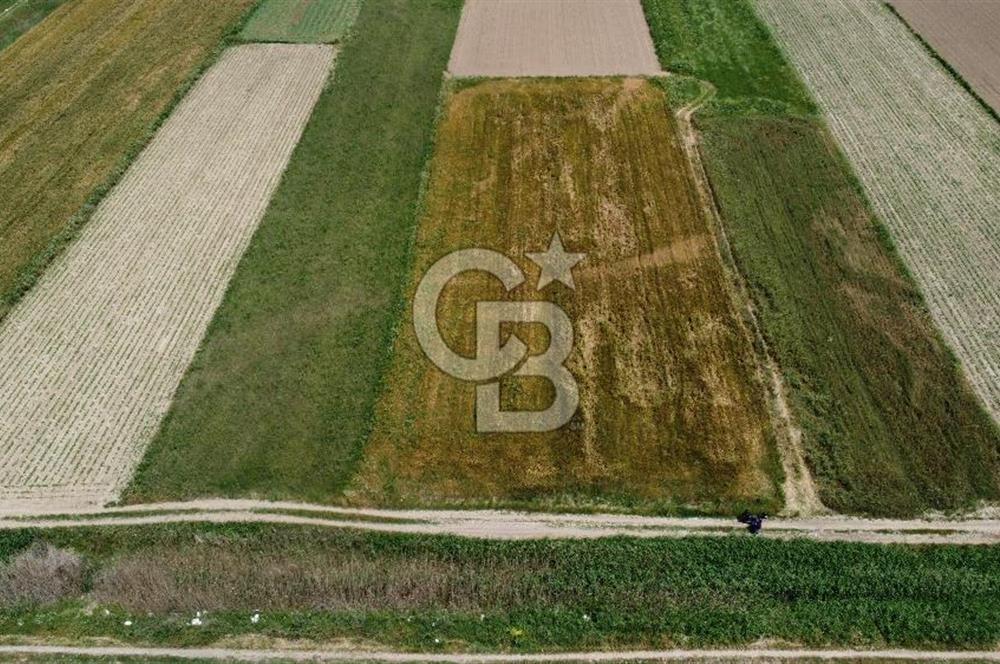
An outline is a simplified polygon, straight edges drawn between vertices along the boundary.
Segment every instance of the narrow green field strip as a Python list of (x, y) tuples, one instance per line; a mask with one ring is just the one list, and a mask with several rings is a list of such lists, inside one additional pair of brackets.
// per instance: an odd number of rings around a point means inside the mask
[(400, 310), (424, 166), (429, 156), (441, 82), (460, 12), (461, 0), (381, 0), (364, 4), (352, 36), (340, 53), (333, 81), (321, 97), (265, 217), (241, 263), (197, 357), (177, 393), (172, 407), (127, 493), (132, 501), (212, 495), (293, 498), (318, 502), (336, 497), (353, 471), (367, 435)]
[(0, 51), (12, 43), (20, 36), (25, 33), (47, 16), (54, 10), (63, 4), (67, 0), (0, 0)]
[(239, 36), (248, 41), (311, 43), (331, 43), (340, 41), (344, 38), (356, 20), (363, 0), (265, 0), (253, 15)]
[[(957, 366), (878, 218), (874, 215), (848, 163), (838, 149), (800, 79), (746, 0), (708, 0), (694, 4), (677, 0), (643, 0), (662, 65), (714, 84), (718, 95), (694, 116), (705, 163), (738, 268), (748, 285), (771, 352), (782, 370), (809, 464), (824, 504), (841, 512), (886, 515), (914, 514), (930, 508), (953, 509), (1000, 496), (1000, 437)], [(689, 101), (695, 94), (684, 78), (667, 88)]]
[[(904, 546), (756, 539), (746, 535), (722, 538), (495, 541), (253, 524), (178, 524), (155, 526), (0, 532), (0, 638), (6, 640), (111, 639), (122, 645), (202, 646), (238, 640), (296, 639), (422, 652), (521, 652), (743, 646), (771, 639), (808, 647), (993, 649), (1000, 636), (1000, 548), (993, 546)], [(25, 584), (33, 571), (61, 560), (64, 574)], [(200, 610), (201, 625), (190, 624)]]

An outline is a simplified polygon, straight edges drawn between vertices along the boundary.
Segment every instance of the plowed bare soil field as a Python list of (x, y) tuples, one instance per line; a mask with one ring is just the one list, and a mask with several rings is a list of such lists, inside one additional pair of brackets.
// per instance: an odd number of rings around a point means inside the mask
[(262, 215), (329, 72), (334, 50), (327, 46), (250, 45), (233, 48), (202, 78), (100, 206), (81, 235), (0, 326), (0, 501), (7, 505), (20, 500), (112, 500), (131, 474), (193, 356), (239, 258)]
[(150, 136), (151, 128), (184, 84), (204, 64), (221, 39), (252, 4), (252, 0), (217, 2), (192, 2), (188, 0), (80, 0), (66, 3), (0, 53), (0, 292), (0, 319), (36, 278), (61, 245), (60, 238), (81, 221), (82, 210)]
[[(479, 84), (455, 93), (446, 107), (432, 167), (426, 212), (419, 229), (411, 297), (428, 266), (455, 249), (477, 247), (496, 250), (516, 260), (527, 276), (523, 284), (508, 293), (494, 279), (479, 273), (458, 276), (445, 288), (436, 322), (457, 353), (476, 356), (475, 302), (483, 300), (549, 300), (561, 305), (575, 325), (575, 344), (566, 364), (579, 384), (580, 408), (569, 424), (548, 433), (477, 433), (475, 386), (440, 372), (421, 352), (409, 311), (396, 344), (394, 361), (354, 491), (368, 499), (386, 502), (421, 503), (531, 499), (556, 504), (568, 500), (650, 505), (691, 505), (711, 509), (743, 502), (777, 505), (774, 441), (749, 336), (733, 307), (711, 227), (699, 208), (687, 163), (662, 90), (643, 79), (564, 81), (499, 81)], [(568, 251), (587, 254), (573, 270), (574, 290), (560, 283), (536, 290), (540, 269), (524, 255), (545, 250), (557, 229)], [(552, 385), (541, 378), (507, 376), (499, 380), (503, 410), (544, 410), (553, 400)], [(511, 324), (535, 355), (545, 352), (549, 338), (541, 325)]]
[(449, 71), (456, 76), (572, 76), (577, 75), (656, 74), (660, 69), (639, 0), (503, 0), (468, 0), (465, 4), (459, 29), (449, 63)]
[(831, 130), (851, 162), (878, 216), (882, 219), (926, 299), (932, 316), (961, 362), (975, 390), (995, 419), (1000, 417), (1000, 288), (1000, 234), (996, 233), (1000, 210), (1000, 124), (945, 70), (886, 6), (864, 0), (827, 0), (823, 2), (787, 2), (783, 0), (757, 0), (756, 6), (805, 79), (828, 119)]
[(917, 33), (954, 69), (958, 72), (980, 97), (1000, 113), (1000, 3), (993, 0), (951, 0), (947, 2), (922, 0), (890, 0), (890, 4)]

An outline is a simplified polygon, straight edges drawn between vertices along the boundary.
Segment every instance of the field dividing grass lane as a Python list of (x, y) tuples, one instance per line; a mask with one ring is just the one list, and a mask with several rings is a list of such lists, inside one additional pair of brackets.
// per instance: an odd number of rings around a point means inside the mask
[(131, 475), (192, 358), (241, 254), (264, 212), (330, 70), (334, 51), (328, 46), (250, 45), (231, 48), (200, 80), (100, 206), (85, 230), (0, 326), (0, 502), (114, 499)]
[(192, 2), (188, 0), (77, 0), (63, 4), (38, 25), (0, 53), (0, 224), (0, 319), (25, 292), (93, 212), (94, 206), (129, 161), (149, 139), (154, 126), (188, 82), (210, 58), (229, 29), (233, 29), (255, 0), (228, 0), (224, 2)]
[(0, 52), (52, 12), (67, 0), (0, 0)]
[(453, 75), (461, 77), (576, 76), (601, 75), (656, 75), (660, 70), (639, 0), (503, 0), (466, 0), (448, 68)]
[(342, 40), (355, 22), (363, 0), (265, 0), (253, 14), (239, 35), (245, 41), (267, 42), (316, 43), (334, 43)]
[(885, 5), (865, 0), (828, 0), (824, 2), (789, 2), (782, 0), (757, 0), (756, 6), (794, 62), (825, 113), (833, 133), (853, 165), (868, 196), (918, 283), (936, 322), (960, 360), (976, 392), (995, 419), (1000, 419), (1000, 287), (1000, 236), (997, 232), (1000, 206), (1000, 125), (956, 82)]

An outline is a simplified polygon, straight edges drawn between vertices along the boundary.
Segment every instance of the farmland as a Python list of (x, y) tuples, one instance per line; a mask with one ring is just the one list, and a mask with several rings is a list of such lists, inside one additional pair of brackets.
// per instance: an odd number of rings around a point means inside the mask
[(184, 83), (202, 67), (224, 35), (252, 4), (252, 0), (192, 3), (187, 0), (139, 0), (127, 4), (111, 0), (78, 0), (60, 9), (0, 53), (0, 87), (4, 92), (0, 113), (0, 318), (5, 314), (88, 217), (98, 199), (147, 140), (153, 127)]
[[(642, 79), (578, 79), (546, 82), (489, 82), (456, 91), (449, 99), (439, 131), (408, 301), (429, 266), (450, 251), (471, 246), (492, 249), (517, 260), (529, 278), (507, 295), (482, 274), (457, 278), (441, 299), (436, 323), (461, 355), (475, 354), (475, 319), (470, 302), (500, 299), (555, 301), (575, 323), (576, 340), (566, 366), (579, 381), (580, 410), (568, 426), (550, 432), (477, 434), (475, 390), (439, 370), (422, 355), (407, 311), (362, 469), (352, 488), (364, 500), (405, 504), (537, 500), (550, 504), (610, 501), (635, 507), (692, 505), (704, 510), (727, 509), (740, 504), (779, 505), (773, 435), (749, 337), (731, 303), (711, 229), (697, 206), (686, 162), (661, 90)], [(575, 289), (551, 287), (542, 295), (534, 288), (539, 269), (522, 256), (544, 249), (557, 229), (568, 250), (587, 254), (574, 273)], [(544, 380), (508, 377), (500, 381), (505, 410), (544, 410), (553, 400), (551, 387)], [(536, 355), (546, 349), (544, 328), (527, 326), (518, 332)]]
[(459, 0), (384, 0), (364, 3), (352, 34), (338, 56), (337, 74), (321, 96), (267, 212), (242, 261), (202, 345), (131, 487), (130, 500), (201, 495), (267, 495), (326, 501), (338, 493), (352, 472), (368, 431), (402, 301), (422, 173), (430, 151), (441, 80), (460, 13)]
[[(422, 652), (482, 652), (741, 645), (767, 639), (814, 646), (961, 648), (992, 647), (1000, 637), (1000, 547), (916, 547), (731, 538), (554, 540), (511, 542), (378, 534), (286, 526), (189, 524), (141, 528), (61, 529), (41, 533), (25, 530), (0, 532), (0, 574), (7, 573), (11, 559), (31, 560), (33, 544), (74, 552), (85, 571), (80, 580), (57, 589), (21, 586), (23, 595), (56, 590), (55, 602), (11, 606), (9, 594), (0, 615), (0, 634), (27, 639), (113, 639), (120, 643), (197, 646), (235, 639), (306, 639), (313, 643), (365, 644)], [(189, 625), (194, 612), (208, 610), (200, 627)], [(255, 625), (247, 618), (256, 610), (262, 619)]]
[(970, 0), (961, 0), (944, 3), (921, 2), (917, 0), (891, 0), (890, 4), (916, 33), (928, 43), (995, 112), (1000, 113), (1000, 44), (995, 37), (1000, 31), (1000, 4)]
[(52, 11), (63, 4), (67, 0), (0, 0), (0, 52), (16, 39), (48, 15)]
[(0, 406), (4, 414), (0, 428), (0, 498), (8, 506), (22, 500), (75, 504), (113, 500), (128, 480), (193, 355), (242, 252), (259, 221), (329, 71), (333, 49), (325, 46), (247, 45), (228, 50), (182, 102), (118, 184), (101, 203), (87, 227), (0, 326)]
[(341, 41), (356, 20), (362, 0), (265, 0), (249, 19), (240, 34), (240, 38), (247, 41), (309, 43), (332, 43)]
[(659, 69), (638, 0), (507, 0), (500, 2), (489, 0), (466, 0), (448, 69), (455, 76), (554, 76), (636, 74), (657, 74)]
[(877, 214), (887, 228), (925, 298), (933, 318), (956, 353), (977, 394), (994, 418), (1000, 418), (1000, 290), (994, 286), (1000, 270), (1000, 239), (995, 230), (1000, 213), (1000, 126), (947, 72), (892, 13), (881, 4), (850, 0), (834, 0), (822, 3), (795, 3), (761, 0), (756, 5), (799, 70), (824, 111), (833, 134), (853, 166)]
[[(645, 7), (664, 66), (679, 62), (686, 74), (713, 82), (718, 96), (694, 117), (701, 138), (703, 158), (738, 268), (746, 282), (771, 353), (782, 370), (809, 464), (825, 504), (840, 511), (891, 514), (915, 513), (930, 507), (951, 508), (998, 495), (997, 435), (930, 320), (915, 284), (908, 276), (827, 129), (813, 114), (810, 97), (746, 2), (681, 3), (675, 0), (647, 0)], [(758, 78), (741, 75), (751, 68), (762, 73)], [(726, 57), (707, 57), (714, 51)]]

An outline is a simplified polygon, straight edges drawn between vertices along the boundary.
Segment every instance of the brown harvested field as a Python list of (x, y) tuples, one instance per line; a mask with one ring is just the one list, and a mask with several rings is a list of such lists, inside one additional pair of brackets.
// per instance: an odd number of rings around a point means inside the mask
[(202, 66), (226, 32), (252, 4), (254, 0), (228, 0), (224, 2), (193, 2), (189, 0), (77, 0), (65, 3), (0, 54), (0, 318), (41, 271), (61, 236), (95, 190), (108, 181), (148, 137), (152, 127), (186, 80)]
[(328, 74), (334, 49), (320, 45), (245, 45), (228, 50), (191, 91), (99, 207), (78, 238), (0, 325), (0, 506), (99, 503), (114, 499), (135, 468), (195, 353), (239, 259), (264, 212)]
[(609, 75), (652, 75), (661, 71), (639, 0), (466, 0), (448, 71), (458, 77), (478, 77)]
[[(651, 508), (690, 505), (706, 509), (731, 508), (736, 502), (777, 506), (776, 455), (762, 386), (747, 331), (734, 311), (711, 226), (700, 211), (687, 162), (662, 90), (644, 79), (578, 79), (557, 81), (491, 81), (464, 89), (451, 96), (438, 134), (424, 216), (418, 232), (415, 265), (408, 303), (427, 268), (454, 249), (476, 247), (501, 251), (524, 270), (525, 282), (507, 294), (495, 278), (476, 272), (456, 276), (445, 289), (437, 312), (442, 334), (457, 353), (475, 357), (475, 301), (486, 300), (550, 300), (560, 305), (574, 322), (575, 342), (566, 364), (580, 386), (580, 408), (568, 424), (552, 432), (479, 434), (476, 430), (475, 386), (440, 372), (420, 351), (409, 309), (402, 326), (372, 436), (350, 494), (359, 500), (406, 504), (530, 501), (554, 506), (581, 503)], [(537, 291), (540, 270), (524, 253), (543, 251), (557, 229), (568, 251), (587, 253), (573, 271), (574, 290), (558, 282)], [(553, 401), (553, 386), (542, 378), (507, 377), (500, 379), (503, 410), (542, 410)], [(516, 333), (536, 355), (548, 347), (548, 334), (541, 325), (505, 324), (501, 329)]]
[(1000, 111), (1000, 2), (992, 0), (888, 0), (890, 4), (919, 35), (934, 48), (941, 57), (966, 80), (976, 93), (995, 110)]

